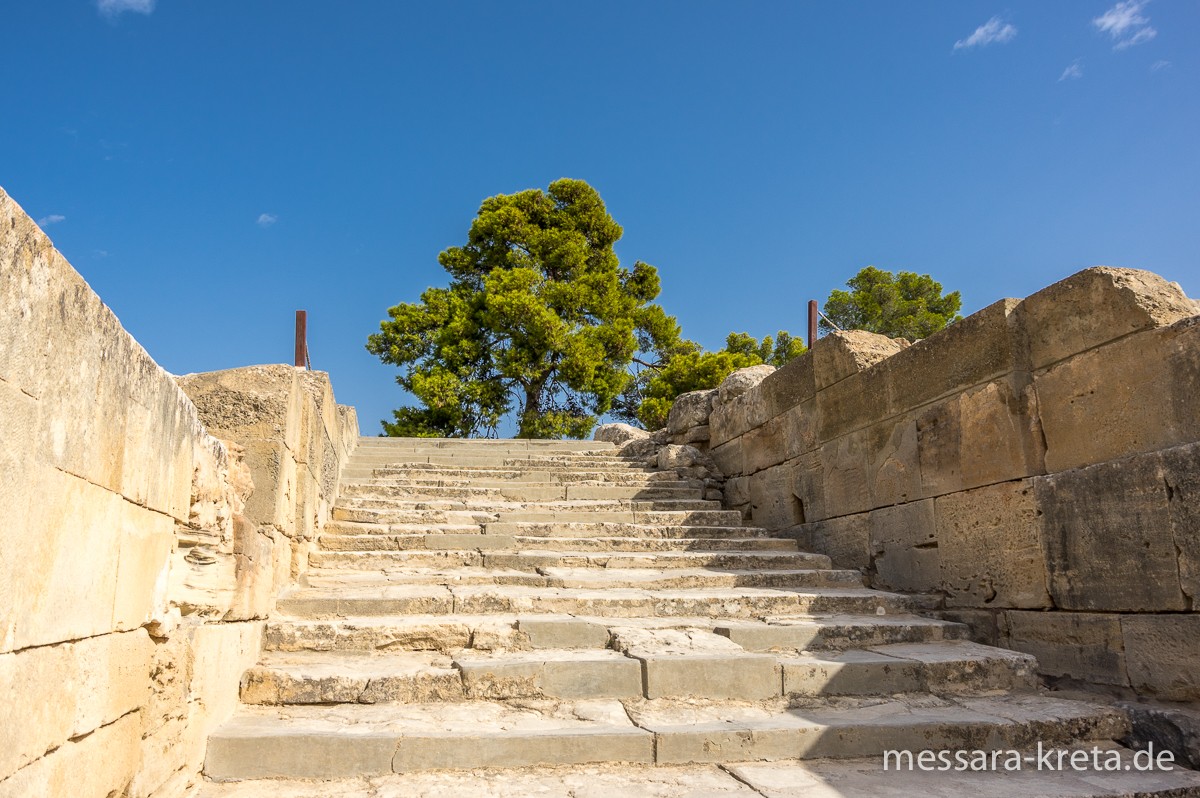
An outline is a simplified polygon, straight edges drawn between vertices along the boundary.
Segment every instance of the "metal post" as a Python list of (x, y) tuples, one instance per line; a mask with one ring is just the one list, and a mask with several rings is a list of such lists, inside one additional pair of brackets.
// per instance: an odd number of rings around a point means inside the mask
[(307, 368), (308, 364), (307, 342), (306, 338), (307, 334), (307, 314), (305, 310), (297, 310), (295, 322), (295, 366), (299, 368)]
[(812, 348), (817, 340), (818, 328), (818, 314), (819, 316), (818, 304), (816, 300), (809, 300), (808, 305), (808, 347)]

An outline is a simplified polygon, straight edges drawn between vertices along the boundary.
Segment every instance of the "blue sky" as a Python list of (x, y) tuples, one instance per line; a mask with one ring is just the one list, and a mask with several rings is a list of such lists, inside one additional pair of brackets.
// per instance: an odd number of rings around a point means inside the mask
[(0, 128), (0, 184), (23, 205), (159, 363), (175, 374), (291, 359), (293, 310), (308, 308), (313, 365), (331, 373), (339, 401), (357, 406), (365, 434), (402, 401), (393, 373), (362, 348), (389, 306), (447, 282), (436, 253), (462, 241), (481, 199), (574, 176), (594, 184), (625, 231), (617, 253), (658, 266), (664, 287), (660, 300), (691, 338), (716, 349), (729, 331), (802, 333), (806, 300), (823, 298), (864, 266), (929, 273), (963, 294), (966, 313), (1006, 296), (1020, 297), (1091, 264), (1150, 268), (1200, 297), (1200, 5), (1192, 0), (1033, 2), (789, 2), (424, 3), (286, 0), (9, 0), (0, 25), (0, 72), (7, 79)]

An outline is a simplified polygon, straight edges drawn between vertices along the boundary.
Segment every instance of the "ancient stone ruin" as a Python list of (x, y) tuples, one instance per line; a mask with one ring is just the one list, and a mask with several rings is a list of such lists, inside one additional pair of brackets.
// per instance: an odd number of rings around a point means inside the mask
[[(158, 367), (17, 205), (0, 191), (0, 490), (9, 513), (0, 531), (0, 688), (6, 720), (0, 752), (0, 796), (275, 798), (426, 796), (517, 796), (1200, 795), (1200, 616), (1200, 308), (1176, 286), (1144, 271), (1091, 268), (1022, 300), (1002, 300), (916, 345), (859, 332), (833, 333), (786, 367), (737, 371), (717, 389), (680, 396), (663, 431), (605, 425), (592, 441), (439, 440), (360, 438), (353, 408), (337, 405), (327, 375), (274, 364), (175, 378)], [(1084, 769), (884, 770), (889, 756), (1038, 750), (1091, 751)], [(1175, 770), (1132, 768), (1151, 747), (1174, 758)]]

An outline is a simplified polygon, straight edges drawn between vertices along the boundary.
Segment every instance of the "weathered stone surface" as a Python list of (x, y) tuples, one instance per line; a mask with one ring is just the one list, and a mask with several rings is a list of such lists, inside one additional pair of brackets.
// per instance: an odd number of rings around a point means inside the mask
[(781, 533), (795, 538), (802, 550), (820, 552), (829, 556), (835, 566), (845, 568), (866, 569), (872, 562), (870, 539), (871, 531), (870, 512), (810, 522), (790, 528)]
[(709, 453), (715, 464), (721, 473), (729, 477), (733, 477), (745, 474), (743, 442), (742, 438), (736, 438), (726, 442), (720, 446), (710, 449)]
[(820, 450), (820, 460), (823, 469), (822, 486), (824, 501), (824, 512), (826, 517), (847, 515), (871, 509), (872, 505), (867, 465), (869, 439), (866, 431), (858, 431), (825, 443)]
[(717, 401), (722, 404), (727, 404), (736, 398), (743, 395), (760, 384), (765, 378), (776, 370), (774, 366), (762, 364), (736, 370), (726, 377), (719, 386)]
[(667, 444), (660, 449), (657, 456), (658, 469), (668, 469), (687, 468), (704, 464), (708, 461), (701, 452), (694, 447), (686, 445)]
[(877, 509), (869, 514), (870, 543), (878, 586), (882, 588), (918, 592), (927, 590), (939, 581), (940, 550), (932, 499)]
[(1032, 654), (1037, 659), (1039, 671), (1044, 674), (1100, 684), (1127, 686), (1129, 682), (1125, 662), (1124, 646), (1119, 615), (1108, 614), (1045, 612), (1031, 612), (1011, 610), (1005, 613), (1007, 633), (1001, 643), (1007, 647)]
[(814, 401), (818, 423), (817, 435), (820, 440), (827, 441), (867, 427), (890, 416), (888, 396), (888, 373), (881, 367), (850, 374), (818, 392)]
[(593, 440), (613, 443), (620, 446), (630, 441), (649, 438), (650, 434), (648, 431), (622, 423), (600, 424), (596, 429), (593, 436)]
[(902, 339), (895, 339), (862, 330), (834, 331), (818, 340), (811, 350), (814, 363), (815, 389), (820, 391), (852, 375), (864, 371), (896, 354), (909, 344)]
[(717, 396), (717, 389), (707, 389), (684, 393), (676, 397), (668, 414), (667, 429), (673, 435), (680, 435), (695, 427), (708, 424), (708, 419)]
[(1041, 535), (1046, 549), (1052, 597), (1059, 608), (1089, 611), (1163, 611), (1188, 609), (1188, 601), (1181, 588), (1177, 549), (1172, 534), (1167, 489), (1156, 458), (1144, 456), (1033, 478), (1038, 508), (1043, 512)]
[(782, 463), (790, 457), (787, 448), (787, 441), (784, 430), (784, 420), (782, 416), (777, 416), (746, 434), (742, 439), (742, 446), (744, 454), (744, 472), (750, 474)]
[(1032, 368), (1041, 368), (1137, 331), (1169, 325), (1196, 314), (1196, 308), (1177, 285), (1149, 272), (1123, 268), (1095, 267), (1081, 271), (1026, 298), (1022, 304), (1028, 336)]
[(1037, 374), (1034, 382), (1042, 425), (1046, 439), (1046, 469), (1053, 472), (1200, 440), (1200, 317), (1192, 317), (1167, 328), (1147, 331), (1071, 357)]
[(769, 418), (779, 415), (804, 402), (812, 400), (816, 395), (815, 369), (811, 350), (789, 361), (764, 378), (758, 387), (761, 398)]
[(69, 741), (6, 779), (0, 782), (0, 797), (5, 798), (58, 798), (71, 795), (88, 796), (122, 795), (130, 783), (132, 775), (138, 768), (140, 728), (138, 713), (134, 712), (75, 740)]
[(789, 528), (805, 520), (801, 501), (793, 492), (793, 467), (783, 463), (757, 472), (748, 476), (748, 489), (750, 498), (751, 518), (755, 525), (773, 530)]
[(871, 506), (880, 507), (912, 501), (923, 497), (922, 480), (918, 445), (919, 439), (917, 420), (911, 416), (898, 417), (875, 425), (866, 430), (867, 460), (867, 477)]
[(1125, 615), (1121, 617), (1121, 627), (1125, 645), (1125, 657), (1131, 686), (1136, 690), (1145, 692), (1166, 700), (1193, 701), (1200, 699), (1200, 613), (1182, 614), (1151, 614)]
[(940, 556), (940, 587), (945, 591), (947, 607), (993, 607), (1033, 608), (1050, 606), (1045, 558), (1034, 488), (1029, 480), (1008, 482), (942, 496), (935, 500), (937, 533)]

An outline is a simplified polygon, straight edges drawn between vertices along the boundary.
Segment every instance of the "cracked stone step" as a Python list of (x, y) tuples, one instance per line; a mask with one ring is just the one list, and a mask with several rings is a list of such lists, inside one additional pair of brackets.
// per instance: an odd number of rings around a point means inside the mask
[(460, 550), (412, 551), (314, 551), (309, 556), (310, 568), (386, 571), (396, 568), (419, 567), (485, 567), (532, 572), (544, 568), (690, 569), (705, 568), (736, 571), (829, 569), (831, 565), (828, 556), (801, 552), (669, 552), (616, 554), (548, 551), (542, 552), (484, 552)]
[(652, 590), (626, 589), (587, 590), (509, 586), (476, 586), (448, 587), (417, 585), (388, 585), (372, 589), (350, 588), (341, 589), (298, 588), (288, 591), (277, 601), (280, 612), (311, 617), (412, 614), (560, 613), (614, 617), (660, 617), (689, 616), (723, 618), (753, 618), (781, 614), (898, 612), (907, 609), (909, 601), (905, 596), (860, 588), (761, 588)]
[(452, 666), (450, 657), (435, 653), (391, 652), (381, 655), (339, 652), (335, 654), (269, 654), (243, 675), (240, 690), (241, 701), (246, 704), (278, 705), (283, 704), (396, 703), (422, 703), (444, 701), (461, 701), (466, 698), (460, 673)]
[(1028, 655), (964, 641), (886, 645), (832, 652), (805, 652), (792, 656), (781, 656), (784, 695), (791, 696), (850, 695), (869, 695), (925, 692), (935, 694), (974, 693), (992, 691), (1032, 691), (1037, 687), (1036, 660)]
[(465, 651), (454, 657), (455, 666), (461, 671), (466, 695), (474, 699), (508, 699), (553, 698), (568, 699), (601, 698), (637, 698), (643, 695), (642, 669), (638, 661), (619, 652), (605, 649), (580, 649), (548, 650), (505, 652)]
[(741, 704), (671, 700), (625, 702), (634, 723), (656, 734), (656, 762), (667, 764), (832, 757), (880, 757), (885, 750), (905, 749), (912, 750), (1022, 748), (1041, 742), (1045, 745), (1066, 744), (1082, 740), (1110, 741), (1128, 734), (1129, 722), (1121, 713), (1109, 707), (1042, 696), (1022, 695), (941, 698), (926, 696), (885, 699), (819, 699), (810, 706), (790, 706), (786, 700)]
[(499, 550), (556, 550), (563, 548), (586, 552), (618, 552), (641, 553), (698, 551), (716, 552), (721, 551), (752, 552), (774, 551), (797, 552), (796, 541), (789, 538), (720, 537), (656, 538), (610, 537), (573, 538), (563, 537), (533, 537), (475, 533), (471, 534), (402, 535), (322, 535), (317, 539), (322, 550), (333, 552), (375, 552), (421, 550), (465, 550), (476, 551)]
[(861, 616), (844, 614), (818, 617), (773, 617), (766, 623), (725, 623), (717, 625), (714, 631), (750, 651), (793, 650), (835, 650), (902, 643), (920, 643), (947, 640), (965, 640), (969, 635), (969, 628), (963, 624), (905, 614), (890, 614), (882, 616)]
[(654, 735), (633, 725), (617, 700), (595, 700), (574, 702), (529, 700), (518, 704), (481, 701), (465, 704), (287, 707), (244, 707), (210, 736), (204, 770), (211, 780), (284, 777), (313, 779), (379, 775), (433, 769), (462, 769), (613, 762), (649, 763), (654, 761)]
[(704, 629), (659, 629), (617, 626), (610, 629), (613, 648), (640, 662), (644, 694), (646, 698), (683, 697), (752, 701), (777, 697), (781, 694), (780, 665), (774, 655), (748, 653), (727, 639)]
[(352, 587), (362, 589), (391, 584), (496, 585), (594, 589), (621, 588), (670, 589), (755, 587), (763, 588), (818, 587), (862, 587), (862, 576), (858, 571), (823, 569), (728, 571), (705, 569), (674, 569), (664, 572), (648, 569), (599, 569), (545, 568), (538, 572), (478, 567), (459, 568), (413, 567), (406, 569), (393, 569), (382, 573), (335, 571), (311, 568), (305, 575), (301, 584), (306, 587), (321, 588)]
[[(445, 615), (416, 615), (340, 618), (324, 620), (281, 616), (268, 621), (264, 630), (264, 649), (286, 651), (436, 651), (449, 654), (467, 648), (487, 650), (525, 650), (543, 648), (608, 648), (612, 642), (610, 628), (699, 629), (721, 634), (730, 627), (728, 620), (683, 616), (664, 618), (616, 618), (548, 613), (536, 615), (501, 614), (475, 615), (456, 613)], [(965, 637), (966, 627), (907, 615), (891, 616), (828, 615), (805, 618), (810, 631), (809, 651), (841, 651), (850, 637), (869, 640), (872, 645), (938, 641)], [(773, 619), (737, 621), (743, 629), (770, 628)]]

